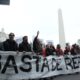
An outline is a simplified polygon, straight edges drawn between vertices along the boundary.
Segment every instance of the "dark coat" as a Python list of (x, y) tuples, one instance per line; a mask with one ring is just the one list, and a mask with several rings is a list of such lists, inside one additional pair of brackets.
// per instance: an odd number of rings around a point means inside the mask
[(46, 48), (46, 56), (53, 55), (55, 54), (53, 53), (57, 51), (53, 48)]
[(0, 50), (3, 51), (4, 50), (3, 43), (2, 41), (0, 44)]
[(7, 39), (7, 40), (3, 42), (4, 51), (17, 51), (18, 50), (18, 46), (15, 40), (11, 40)]
[(67, 50), (64, 50), (64, 55), (69, 55), (67, 54), (71, 51)]
[(19, 44), (19, 51), (27, 51), (27, 52), (31, 51), (31, 47), (29, 43), (25, 43), (23, 42)]
[(37, 38), (38, 37), (35, 37), (33, 43), (33, 51), (37, 53), (42, 51), (42, 46), (40, 42)]
[(74, 55), (78, 54), (76, 53), (76, 49), (74, 48), (71, 49), (71, 54)]

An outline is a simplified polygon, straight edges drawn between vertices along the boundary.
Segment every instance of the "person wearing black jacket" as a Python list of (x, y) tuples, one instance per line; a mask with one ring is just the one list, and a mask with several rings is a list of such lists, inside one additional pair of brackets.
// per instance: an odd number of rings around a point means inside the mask
[(15, 36), (14, 33), (10, 33), (9, 35), (9, 39), (7, 39), (7, 40), (3, 42), (3, 45), (4, 51), (17, 51), (18, 49), (18, 45), (14, 39)]
[(31, 51), (31, 47), (29, 43), (28, 42), (28, 36), (24, 36), (23, 39), (22, 43), (19, 44), (19, 51), (23, 52), (22, 51), (30, 52)]
[(52, 44), (50, 45), (47, 44), (46, 47), (46, 56), (54, 55), (54, 52), (56, 52), (56, 50), (54, 46)]
[(42, 45), (39, 39), (38, 40), (39, 31), (38, 31), (36, 36), (33, 41), (33, 51), (36, 53), (41, 53), (42, 51)]

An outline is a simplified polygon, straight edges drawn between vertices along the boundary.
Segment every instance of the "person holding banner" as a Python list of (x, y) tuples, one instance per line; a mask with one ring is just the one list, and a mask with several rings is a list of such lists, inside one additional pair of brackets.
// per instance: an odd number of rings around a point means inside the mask
[(36, 36), (33, 41), (33, 51), (36, 53), (40, 54), (42, 51), (42, 45), (39, 39), (38, 40), (39, 32), (40, 31), (38, 31)]
[(70, 51), (71, 50), (67, 47), (65, 47), (64, 54), (65, 55), (69, 55)]
[(47, 44), (46, 47), (46, 56), (54, 55), (54, 52), (56, 52), (55, 47), (52, 45)]
[(59, 56), (64, 55), (63, 50), (61, 48), (60, 44), (58, 44), (56, 50), (56, 54)]
[(80, 49), (79, 45), (76, 45), (76, 50), (77, 54), (80, 54)]
[(64, 51), (64, 55), (69, 55), (70, 53), (70, 49), (71, 51), (69, 43), (66, 43), (66, 46)]
[(9, 39), (7, 39), (7, 40), (3, 42), (3, 45), (4, 51), (17, 51), (18, 49), (18, 45), (14, 39), (15, 36), (14, 33), (10, 33), (9, 35)]
[(73, 55), (77, 55), (76, 46), (76, 44), (73, 44), (71, 50), (71, 54)]
[(23, 39), (23, 40), (19, 45), (19, 51), (20, 51), (23, 52), (21, 51), (31, 52), (31, 47), (28, 41), (28, 36), (24, 36)]

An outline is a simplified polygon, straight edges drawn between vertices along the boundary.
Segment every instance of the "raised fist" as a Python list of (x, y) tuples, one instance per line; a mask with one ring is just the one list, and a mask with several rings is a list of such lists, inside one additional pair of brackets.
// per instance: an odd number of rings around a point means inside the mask
[(39, 35), (39, 31), (37, 31), (37, 35)]

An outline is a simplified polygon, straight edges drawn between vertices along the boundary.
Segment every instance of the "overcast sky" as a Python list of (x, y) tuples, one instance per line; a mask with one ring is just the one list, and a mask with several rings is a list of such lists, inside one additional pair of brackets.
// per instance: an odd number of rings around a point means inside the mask
[(25, 35), (29, 36), (29, 41), (31, 41), (33, 36), (35, 36), (37, 31), (39, 30), (40, 32), (39, 38), (44, 39), (44, 41), (49, 40), (53, 40), (54, 45), (55, 44), (59, 43), (58, 26), (58, 9), (60, 8), (62, 9), (62, 13), (64, 22), (64, 26), (66, 39), (66, 42), (74, 43), (77, 42), (77, 41), (80, 37), (80, 0), (9, 0), (11, 1), (9, 6), (0, 5), (0, 29), (3, 28), (4, 28), (6, 33), (13, 32), (15, 33), (16, 37), (22, 36)]

